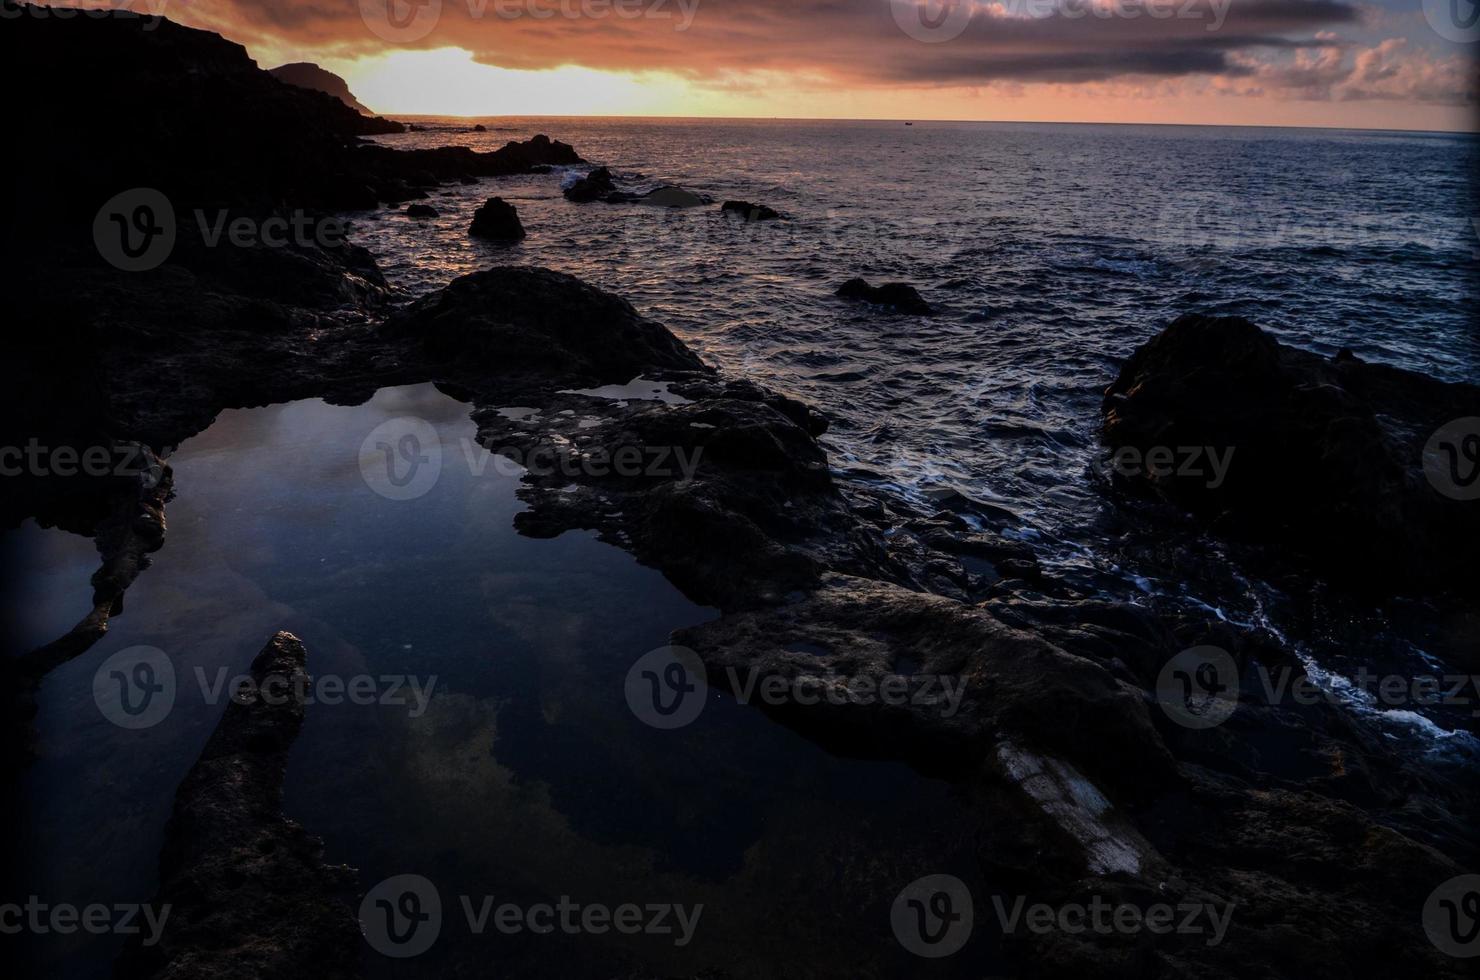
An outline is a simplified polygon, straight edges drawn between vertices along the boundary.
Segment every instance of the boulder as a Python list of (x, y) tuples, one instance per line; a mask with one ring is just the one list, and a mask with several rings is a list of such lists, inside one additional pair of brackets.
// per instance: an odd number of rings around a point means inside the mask
[(434, 358), (477, 366), (480, 371), (546, 371), (562, 377), (582, 377), (603, 383), (624, 383), (648, 370), (707, 370), (698, 357), (660, 324), (642, 316), (626, 301), (569, 275), (533, 267), (496, 267), (460, 277), (441, 290), (414, 303), (391, 318), (384, 328), (393, 336), (416, 338)]
[(1403, 370), (1363, 362), (1345, 351), (1334, 359), (1284, 346), (1245, 318), (1184, 315), (1133, 354), (1105, 394), (1103, 440), (1111, 451), (1112, 472), (1123, 486), (1148, 489), (1210, 521), (1226, 533), (1298, 552), (1325, 572), (1362, 589), (1473, 590), (1480, 579), (1467, 550), (1455, 542), (1480, 540), (1480, 507), (1441, 472), (1425, 471), (1425, 454), (1456, 421), (1480, 416), (1480, 386), (1445, 383)]
[(861, 300), (877, 305), (888, 306), (901, 313), (916, 315), (930, 315), (935, 311), (913, 287), (903, 283), (888, 283), (875, 287), (862, 278), (854, 278), (840, 286), (836, 292), (839, 297)]
[(406, 208), (405, 213), (408, 217), (420, 219), (433, 218), (440, 216), (438, 210), (430, 205), (422, 204), (412, 204)]
[(478, 237), (506, 241), (516, 241), (524, 238), (526, 233), (514, 207), (499, 197), (491, 197), (475, 213), (469, 229), (469, 234)]

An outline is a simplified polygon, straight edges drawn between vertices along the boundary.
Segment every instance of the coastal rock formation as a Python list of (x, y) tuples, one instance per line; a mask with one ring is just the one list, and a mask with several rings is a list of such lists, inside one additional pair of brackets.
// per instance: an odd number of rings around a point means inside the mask
[(738, 214), (747, 221), (758, 221), (777, 220), (783, 217), (780, 213), (767, 206), (738, 200), (726, 200), (721, 207), (721, 212)]
[(565, 189), (563, 193), (567, 200), (578, 203), (585, 203), (601, 199), (615, 191), (615, 186), (609, 169), (604, 166), (594, 169)]
[(862, 278), (853, 278), (837, 288), (836, 295), (843, 298), (861, 300), (872, 304), (891, 307), (898, 312), (913, 315), (929, 315), (934, 313), (933, 308), (923, 299), (915, 288), (903, 283), (888, 283), (875, 287)]
[(264, 684), (277, 683), (277, 692), (301, 690), (307, 683), (305, 647), (291, 633), (278, 632), (250, 665), (253, 687), (235, 691), (201, 755), (179, 787), (160, 860), (160, 888), (151, 905), (170, 908), (160, 941), (155, 945), (131, 944), (120, 958), (115, 974), (121, 980), (188, 977), (194, 980), (231, 980), (261, 977), (346, 979), (357, 976), (361, 937), (351, 901), (358, 884), (354, 869), (322, 863), (322, 842), (282, 814), (283, 785), (290, 749), (302, 727), (306, 707), (298, 696), (264, 696)]
[[(372, 209), (379, 203), (418, 199), (429, 185), (472, 177), (532, 172), (536, 167), (581, 163), (573, 148), (541, 135), (485, 153), (462, 147), (401, 151), (362, 141), (363, 136), (404, 131), (400, 123), (365, 117), (332, 95), (284, 83), (256, 66), (241, 45), (158, 18), (117, 11), (102, 17), (7, 16), (0, 20), (0, 50), (9, 66), (29, 79), (33, 95), (13, 106), (12, 125), (20, 131), (46, 134), (28, 150), (30, 172), (23, 191), (15, 184), (0, 215), (9, 249), (35, 251), (41, 240), (92, 251), (94, 219), (102, 206), (117, 195), (143, 188), (159, 191), (170, 203), (176, 225), (190, 225), (203, 213), (208, 225), (219, 208), (259, 215), (275, 211)], [(98, 95), (110, 91), (149, 92), (123, 109)], [(106, 147), (109, 166), (98, 166), (99, 147)], [(7, 11), (26, 9), (6, 1)]]
[[(1219, 531), (1297, 551), (1321, 570), (1357, 588), (1385, 594), (1389, 589), (1473, 591), (1480, 582), (1480, 570), (1457, 541), (1480, 540), (1480, 507), (1456, 494), (1445, 475), (1425, 473), (1425, 447), (1441, 428), (1465, 417), (1480, 417), (1480, 386), (1445, 383), (1390, 367), (1365, 363), (1346, 352), (1333, 359), (1284, 346), (1245, 319), (1186, 315), (1136, 351), (1105, 395), (1103, 439), (1111, 451), (1112, 469), (1125, 484), (1147, 488), (1214, 522)], [(1224, 470), (1213, 473), (1214, 458), (1224, 460)], [(1463, 464), (1463, 445), (1455, 445), (1456, 461)], [(1480, 467), (1480, 453), (1466, 465)]]
[[(717, 684), (734, 671), (827, 688), (840, 699), (781, 704), (773, 717), (840, 753), (902, 760), (948, 782), (979, 818), (976, 848), (984, 875), (1033, 901), (1197, 902), (1236, 910), (1225, 942), (1212, 947), (1199, 935), (1019, 933), (1000, 939), (1005, 976), (1259, 976), (1280, 962), (1295, 976), (1462, 972), (1425, 940), (1418, 913), (1433, 885), (1475, 864), (1473, 779), (1403, 753), (1379, 732), (1332, 703), (1262, 704), (1245, 689), (1225, 726), (1196, 732), (1171, 722), (1157, 700), (1158, 673), (1176, 651), (1201, 642), (1222, 645), (1242, 671), (1302, 663), (1278, 638), (1208, 616), (1162, 617), (1147, 596), (1132, 604), (1086, 595), (1042, 569), (1002, 515), (960, 499), (920, 504), (835, 480), (819, 438), (827, 422), (803, 403), (707, 367), (679, 338), (620, 298), (560, 272), (520, 267), (486, 269), (397, 309), (372, 257), (351, 244), (212, 248), (186, 220), (169, 262), (130, 274), (100, 261), (89, 234), (70, 248), (44, 237), (66, 220), (15, 209), (12, 314), (27, 326), (8, 353), (17, 385), (0, 393), (5, 445), (21, 445), (37, 431), (57, 446), (133, 440), (158, 453), (207, 427), (222, 409), (312, 397), (356, 405), (384, 386), (432, 381), (470, 403), (482, 447), (527, 461), (539, 450), (572, 464), (527, 474), (515, 526), (534, 537), (587, 528), (661, 571), (691, 599), (720, 609), (721, 618), (683, 633)], [(348, 872), (322, 866), (314, 841), (279, 813), (284, 760), (302, 708), (248, 700), (232, 706), (180, 793), (161, 869), (161, 900), (176, 906), (163, 946), (124, 957), (129, 976), (339, 976), (357, 961)], [(203, 153), (194, 186), (205, 202), (246, 192), (260, 215), (301, 193), (358, 187), (358, 196), (420, 191), (438, 181), (574, 158), (571, 148), (541, 137), (488, 154), (359, 147), (344, 133), (323, 141), (297, 115), (331, 123), (342, 116), (273, 81), (289, 112), (267, 119), (246, 102), (235, 115), (308, 141), (301, 164), (246, 145), (242, 164), (278, 167), (255, 175)], [(1420, 444), (1430, 431), (1424, 406), (1449, 408), (1455, 391), (1342, 358), (1333, 363), (1250, 340), (1215, 357), (1217, 368), (1261, 383), (1234, 387), (1246, 403), (1268, 395), (1286, 418), (1310, 399), (1335, 434), (1355, 418), (1356, 446)], [(0, 485), (10, 523), (30, 516), (98, 537), (105, 568), (99, 602), (117, 616), (125, 587), (163, 531), (163, 502), (99, 481), (49, 495), (26, 479)], [(1229, 409), (1196, 400), (1214, 378), (1201, 343), (1169, 346), (1130, 363), (1106, 428), (1128, 425), (1114, 445), (1144, 445), (1181, 425), (1184, 404), (1227, 426)], [(234, 97), (250, 98), (260, 80), (233, 45), (179, 28), (158, 33), (158, 61), (115, 67), (164, 84), (165, 99), (199, 98), (212, 113), (224, 108), (186, 81), (219, 69)], [(183, 139), (93, 145), (89, 167), (186, 181), (167, 158)], [(298, 676), (302, 647), (280, 634), (253, 670)], [(894, 676), (916, 686), (903, 704), (856, 696)], [(205, 115), (203, 145), (216, 154), (236, 145)], [(1327, 409), (1307, 388), (1335, 385), (1349, 414)], [(91, 181), (82, 208), (87, 233), (104, 186)], [(624, 449), (639, 454), (635, 473), (612, 466)], [(1348, 442), (1307, 438), (1339, 455)], [(1372, 443), (1369, 415), (1388, 442)]]
[(314, 63), (298, 62), (284, 65), (268, 70), (269, 74), (285, 83), (330, 95), (364, 116), (375, 116), (372, 112), (355, 98), (344, 79)]
[(627, 301), (567, 275), (540, 268), (511, 266), (493, 268), (464, 276), (391, 316), (382, 331), (386, 336), (411, 341), (432, 363), (446, 362), (479, 374), (490, 369), (503, 373), (539, 371), (547, 377), (599, 383), (626, 381), (643, 371), (667, 369), (689, 371), (708, 370), (692, 352), (660, 324), (641, 316)]
[(469, 228), (469, 234), (476, 237), (498, 240), (515, 241), (527, 236), (514, 207), (499, 197), (492, 197), (476, 210)]
[(604, 166), (594, 169), (565, 189), (563, 193), (568, 200), (577, 203), (587, 203), (599, 201), (609, 204), (637, 203), (660, 207), (685, 209), (712, 203), (713, 198), (673, 185), (665, 184), (641, 193), (619, 189), (609, 169)]

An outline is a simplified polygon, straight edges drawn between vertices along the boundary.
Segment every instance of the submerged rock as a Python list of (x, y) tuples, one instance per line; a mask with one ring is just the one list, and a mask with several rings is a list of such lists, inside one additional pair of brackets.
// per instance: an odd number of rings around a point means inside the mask
[[(1391, 589), (1473, 591), (1480, 583), (1480, 568), (1457, 542), (1480, 540), (1480, 510), (1444, 472), (1426, 473), (1426, 451), (1441, 429), (1467, 417), (1480, 417), (1480, 386), (1444, 383), (1400, 369), (1365, 363), (1347, 353), (1333, 360), (1285, 346), (1245, 319), (1184, 315), (1133, 354), (1105, 396), (1103, 439), (1111, 451), (1112, 471), (1126, 486), (1145, 487), (1212, 521), (1224, 532), (1298, 552), (1323, 571), (1358, 588), (1386, 594)], [(1461, 432), (1453, 449), (1463, 450)], [(1469, 467), (1480, 467), (1480, 452)]]
[(738, 214), (747, 221), (756, 221), (777, 220), (783, 217), (780, 213), (767, 206), (738, 200), (728, 200), (723, 203), (721, 207), (722, 212)]
[(526, 233), (519, 218), (515, 207), (499, 197), (491, 197), (475, 213), (469, 228), (469, 234), (476, 237), (500, 240), (513, 241), (526, 237)]
[(306, 651), (293, 634), (279, 631), (251, 663), (252, 687), (234, 692), (217, 727), (178, 790), (159, 866), (160, 888), (151, 905), (170, 909), (158, 944), (130, 943), (118, 961), (115, 974), (121, 980), (188, 977), (194, 980), (265, 977), (348, 980), (359, 975), (360, 933), (352, 904), (358, 878), (351, 867), (324, 865), (322, 842), (282, 814), (283, 785), (290, 750), (301, 729), (306, 711), (302, 698), (263, 695), (270, 677), (283, 686), (267, 689), (290, 692), (306, 687)]
[(936, 312), (912, 286), (902, 283), (888, 283), (875, 287), (862, 278), (853, 278), (837, 289), (836, 295), (843, 298), (862, 300), (876, 305), (889, 306), (901, 313), (916, 315), (929, 315)]
[(655, 189), (637, 198), (637, 203), (653, 206), (685, 209), (712, 203), (712, 199), (705, 195), (698, 194), (676, 186), (666, 185)]
[(429, 205), (419, 204), (412, 204), (406, 208), (405, 214), (409, 217), (414, 218), (431, 218), (438, 217), (440, 213), (436, 208)]

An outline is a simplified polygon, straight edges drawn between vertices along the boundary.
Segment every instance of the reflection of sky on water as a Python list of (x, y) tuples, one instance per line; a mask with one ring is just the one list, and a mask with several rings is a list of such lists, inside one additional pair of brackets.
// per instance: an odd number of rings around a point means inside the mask
[[(708, 911), (698, 938), (685, 951), (647, 937), (499, 937), (498, 957), (521, 975), (601, 973), (615, 962), (672, 972), (726, 965), (766, 934), (777, 955), (810, 946), (823, 958), (895, 955), (886, 924), (888, 902), (903, 883), (970, 849), (950, 792), (897, 764), (840, 760), (731, 699), (713, 693), (699, 722), (677, 733), (648, 729), (629, 713), (621, 690), (627, 667), (677, 628), (715, 615), (688, 602), (657, 573), (583, 531), (537, 541), (514, 533), (517, 481), (479, 456), (466, 408), (428, 386), (385, 390), (361, 407), (335, 407), (316, 400), (225, 413), (173, 457), (177, 497), (168, 507), (168, 543), (134, 585), (103, 642), (46, 678), (37, 721), (42, 758), (25, 775), (23, 825), (28, 849), (14, 856), (23, 890), (78, 903), (144, 900), (155, 889), (155, 867), (173, 792), (220, 716), (221, 704), (201, 692), (244, 670), (273, 630), (288, 629), (304, 639), (315, 678), (413, 674), (434, 696), (419, 718), (408, 705), (313, 704), (290, 765), (286, 810), (326, 840), (328, 860), (357, 866), (364, 885), (410, 870), (437, 881), (451, 910), (462, 892), (535, 903), (568, 894), (582, 902), (704, 902)], [(84, 611), (96, 558), (89, 540), (31, 527), (7, 539), (33, 574), (23, 595), (38, 644), (66, 630)], [(126, 732), (103, 720), (92, 700), (92, 674), (108, 655), (140, 643), (167, 651), (180, 681), (175, 709), (155, 728)], [(443, 449), (440, 476), (427, 494), (406, 502), (378, 496), (360, 474), (362, 442), (383, 421), (416, 416), (436, 427)], [(39, 948), (54, 970), (63, 956), (78, 975), (104, 975), (115, 942), (53, 937)], [(487, 957), (465, 930), (452, 929), (408, 976), (435, 973)]]

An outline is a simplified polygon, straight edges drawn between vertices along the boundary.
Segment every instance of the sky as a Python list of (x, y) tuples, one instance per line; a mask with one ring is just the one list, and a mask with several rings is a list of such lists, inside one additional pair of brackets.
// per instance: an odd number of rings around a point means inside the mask
[(1480, 0), (890, 0), (110, 0), (218, 32), (243, 44), (263, 68), (291, 61), (313, 61), (345, 78), (362, 103), (383, 114), (717, 116), (1194, 123), (1453, 130), (1477, 130), (1477, 42), (1480, 38)]

